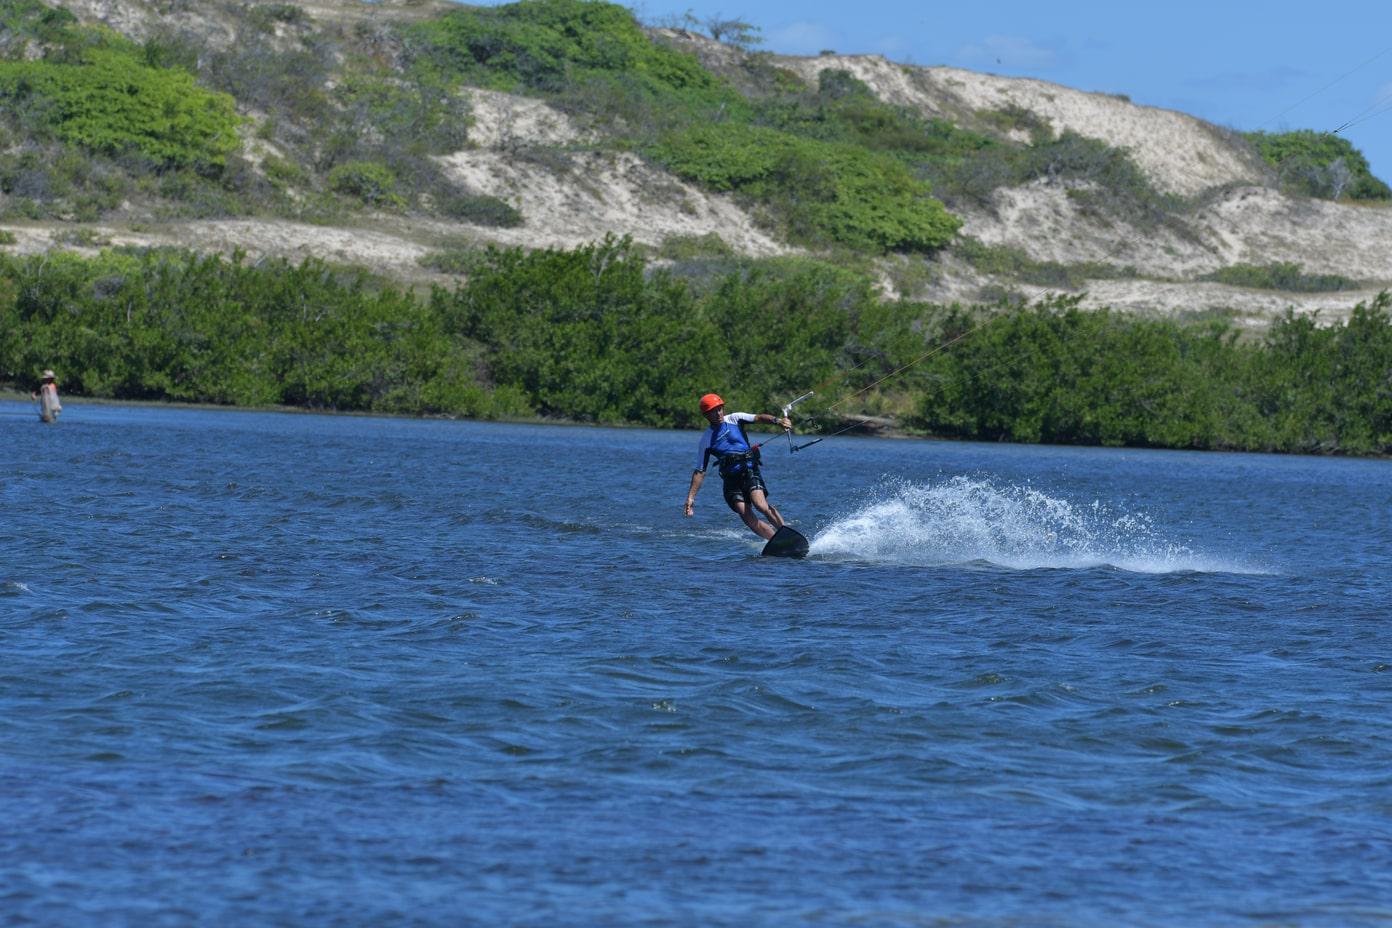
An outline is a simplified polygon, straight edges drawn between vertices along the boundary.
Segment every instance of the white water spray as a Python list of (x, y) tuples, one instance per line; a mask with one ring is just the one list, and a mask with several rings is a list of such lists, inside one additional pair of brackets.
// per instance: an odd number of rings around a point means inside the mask
[(921, 566), (984, 563), (1011, 569), (1086, 568), (1106, 566), (1141, 573), (1200, 572), (1257, 573), (1262, 571), (1205, 555), (1162, 537), (1146, 516), (1114, 511), (1100, 502), (1079, 505), (1026, 486), (1000, 486), (986, 479), (957, 477), (942, 483), (926, 485), (897, 480), (880, 485), (863, 505), (820, 530), (811, 541), (811, 556), (824, 559)]

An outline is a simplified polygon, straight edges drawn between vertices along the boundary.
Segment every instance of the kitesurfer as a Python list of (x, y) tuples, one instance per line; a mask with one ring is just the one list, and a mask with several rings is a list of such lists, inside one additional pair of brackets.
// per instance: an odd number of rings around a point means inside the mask
[(31, 398), (39, 403), (40, 417), (45, 422), (55, 422), (62, 410), (58, 395), (56, 385), (56, 376), (53, 370), (43, 370), (41, 377), (41, 381), (37, 391), (31, 391)]
[[(703, 432), (698, 448), (698, 456), (684, 508), (685, 516), (692, 516), (695, 497), (704, 479), (706, 470), (711, 458), (715, 458), (723, 483), (723, 492), (726, 503), (753, 532), (767, 540), (784, 524), (781, 515), (767, 500), (767, 490), (760, 472), (759, 448), (753, 446), (746, 435), (744, 425), (749, 422), (776, 424), (786, 431), (792, 428), (790, 419), (769, 414), (753, 414), (745, 412), (724, 413), (724, 403), (719, 395), (711, 393), (701, 397), (698, 407), (711, 426)], [(763, 515), (768, 521), (760, 520), (759, 514)]]

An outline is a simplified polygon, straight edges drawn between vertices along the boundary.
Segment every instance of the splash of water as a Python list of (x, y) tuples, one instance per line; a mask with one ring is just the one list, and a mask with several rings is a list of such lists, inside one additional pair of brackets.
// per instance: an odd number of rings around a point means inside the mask
[(1162, 537), (1147, 516), (1114, 511), (1099, 502), (1079, 505), (1026, 486), (1001, 486), (987, 479), (956, 477), (942, 483), (923, 485), (899, 480), (881, 484), (859, 508), (818, 531), (811, 543), (811, 556), (829, 559), (925, 566), (981, 562), (1012, 569), (1112, 567), (1142, 573), (1199, 572), (1254, 573), (1253, 568), (1210, 557)]

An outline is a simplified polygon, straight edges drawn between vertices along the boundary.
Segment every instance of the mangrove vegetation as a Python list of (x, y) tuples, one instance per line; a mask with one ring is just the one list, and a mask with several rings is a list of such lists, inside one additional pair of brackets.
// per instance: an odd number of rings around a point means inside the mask
[(735, 406), (765, 408), (816, 387), (820, 395), (806, 407), (809, 428), (841, 427), (861, 415), (891, 415), (920, 434), (970, 439), (1284, 452), (1375, 454), (1392, 452), (1392, 300), (1385, 293), (1331, 325), (1288, 313), (1260, 337), (1247, 337), (1224, 321), (1186, 322), (1080, 309), (1075, 298), (1057, 298), (1024, 307), (964, 308), (881, 300), (865, 275), (807, 258), (754, 261), (716, 254), (656, 268), (631, 242), (611, 239), (575, 250), (486, 250), (473, 254), (465, 283), (420, 295), (364, 273), (315, 262), (247, 261), (171, 251), (109, 249), (90, 259), (66, 253), (0, 258), (0, 380), (26, 390), (43, 367), (57, 369), (65, 393), (86, 396), (495, 418), (541, 417), (593, 423), (695, 426), (694, 397), (717, 389)]

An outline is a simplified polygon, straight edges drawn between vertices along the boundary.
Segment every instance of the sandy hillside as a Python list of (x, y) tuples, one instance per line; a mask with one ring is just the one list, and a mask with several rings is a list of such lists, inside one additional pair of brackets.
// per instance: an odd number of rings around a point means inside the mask
[[(224, 48), (236, 38), (231, 19), (220, 11), (221, 2), (205, 0), (50, 0), (53, 4), (68, 9), (85, 22), (106, 24), (116, 31), (137, 41), (143, 41), (159, 31), (186, 32), (199, 36), (210, 48)], [(386, 19), (414, 19), (433, 15), (454, 5), (447, 0), (316, 0), (294, 4), (316, 22), (348, 24)], [(224, 0), (231, 4), (239, 0)]]
[[(999, 189), (987, 204), (955, 208), (964, 221), (963, 233), (988, 245), (1014, 248), (1036, 261), (1072, 266), (1090, 263), (1134, 269), (1134, 278), (1088, 281), (1086, 303), (1162, 314), (1222, 309), (1259, 320), (1290, 307), (1328, 317), (1392, 284), (1392, 208), (1290, 198), (1273, 190), (1271, 174), (1237, 136), (1190, 116), (1036, 80), (1008, 78), (950, 68), (904, 66), (877, 56), (823, 56), (804, 58), (776, 56), (769, 60), (813, 85), (826, 68), (847, 69), (885, 101), (976, 128), (1001, 122), (991, 114), (1026, 111), (1057, 133), (1071, 131), (1128, 150), (1157, 188), (1187, 198), (1189, 210), (1164, 222), (1146, 224), (1095, 208), (1096, 192), (1077, 182), (1042, 179), (1021, 187)], [(431, 276), (419, 266), (419, 258), (444, 244), (493, 243), (531, 247), (571, 247), (613, 233), (655, 246), (672, 237), (716, 234), (740, 254), (764, 256), (800, 251), (775, 237), (737, 198), (704, 192), (632, 154), (607, 148), (601, 135), (536, 99), (478, 89), (464, 94), (470, 114), (469, 147), (439, 159), (462, 191), (499, 197), (521, 211), (525, 224), (513, 229), (483, 227), (395, 213), (357, 216), (343, 228), (261, 219), (92, 226), (98, 241), (136, 245), (170, 244), (225, 251), (237, 246), (256, 256), (317, 257), (356, 264), (410, 280)], [(1040, 289), (983, 275), (950, 251), (930, 258), (898, 257), (881, 262), (886, 292), (923, 299), (970, 302), (1010, 293), (1038, 296)], [(63, 4), (88, 21), (101, 21), (138, 39), (162, 28), (197, 30), (213, 47), (232, 38), (217, 3), (192, 0), (68, 0)], [(1254, 291), (1206, 283), (1197, 278), (1232, 264), (1267, 264), (1279, 261), (1299, 263), (1306, 273), (1337, 274), (1362, 282), (1360, 292), (1310, 295)], [(395, 16), (423, 16), (451, 6), (444, 2), (322, 0), (300, 6), (316, 21), (345, 25)], [(73, 224), (6, 224), (18, 237), (9, 250), (27, 252), (72, 245)], [(715, 65), (737, 65), (742, 52), (689, 33), (659, 30)], [(259, 164), (257, 140), (248, 132), (246, 156)]]
[[(879, 56), (826, 56), (811, 58), (778, 58), (778, 62), (814, 85), (822, 69), (844, 69), (869, 86), (883, 101), (916, 109), (928, 115), (955, 121), (981, 113), (1001, 112), (1013, 107), (1029, 111), (1049, 125), (1057, 135), (1068, 130), (1128, 150), (1158, 189), (1190, 197), (1218, 185), (1263, 183), (1267, 173), (1260, 160), (1234, 145), (1223, 130), (1182, 113), (1134, 104), (1124, 98), (1100, 93), (1089, 93), (1038, 80), (1002, 77), (944, 67), (914, 67), (893, 63)], [(1025, 142), (1028, 134), (1019, 131), (1016, 137)]]

